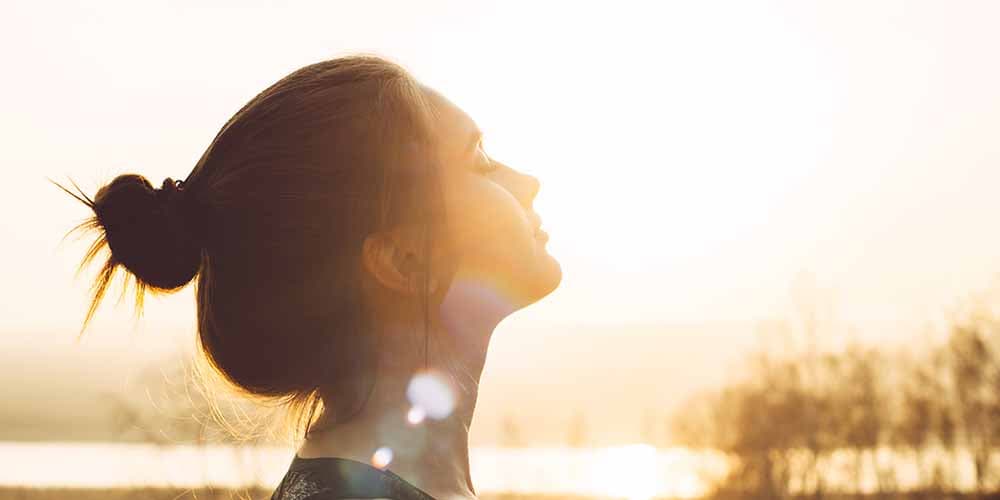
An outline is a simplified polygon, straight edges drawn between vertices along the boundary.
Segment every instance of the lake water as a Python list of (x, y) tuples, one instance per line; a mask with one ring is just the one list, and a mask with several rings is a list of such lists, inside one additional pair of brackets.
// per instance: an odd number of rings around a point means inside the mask
[[(202, 446), (185, 445), (171, 446), (113, 443), (42, 443), (0, 442), (0, 484), (14, 485), (90, 487), (153, 486), (197, 487), (207, 485), (238, 487), (257, 485), (273, 488), (285, 473), (294, 454), (293, 448), (212, 445)], [(561, 494), (648, 499), (655, 496), (694, 497), (704, 492), (709, 481), (725, 470), (725, 460), (718, 454), (693, 452), (682, 448), (658, 449), (647, 444), (602, 448), (474, 448), (471, 452), (472, 474), (477, 490), (484, 493), (499, 492)]]
[[(0, 442), (0, 485), (55, 487), (92, 487), (167, 486), (191, 488), (209, 485), (228, 487), (260, 486), (274, 488), (286, 472), (295, 450), (289, 447), (271, 447), (208, 445), (157, 446), (152, 444), (36, 442)], [(681, 448), (657, 449), (649, 444), (599, 448), (472, 448), (471, 453), (472, 476), (478, 492), (486, 493), (550, 494), (624, 498), (642, 500), (658, 497), (688, 498), (701, 496), (713, 481), (725, 473), (727, 465), (724, 455)], [(834, 453), (821, 474), (828, 485), (873, 492), (877, 483), (874, 470), (868, 467), (861, 471), (861, 484), (856, 483), (856, 456), (847, 450)], [(911, 454), (879, 449), (877, 461), (882, 464), (892, 464), (899, 487), (907, 490), (917, 485), (918, 478), (927, 474)], [(951, 464), (957, 488), (967, 490), (975, 485), (971, 455), (962, 451)], [(948, 457), (943, 450), (930, 450), (924, 457), (938, 463)], [(993, 458), (1000, 464), (1000, 450)]]

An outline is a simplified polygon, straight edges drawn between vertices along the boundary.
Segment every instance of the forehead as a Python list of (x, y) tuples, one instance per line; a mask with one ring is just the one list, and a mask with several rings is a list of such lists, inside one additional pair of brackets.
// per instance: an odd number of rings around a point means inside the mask
[(471, 138), (479, 132), (478, 126), (465, 112), (437, 91), (429, 87), (421, 86), (430, 105), (435, 115), (436, 134), (444, 153), (451, 155), (459, 155), (467, 152), (467, 147)]

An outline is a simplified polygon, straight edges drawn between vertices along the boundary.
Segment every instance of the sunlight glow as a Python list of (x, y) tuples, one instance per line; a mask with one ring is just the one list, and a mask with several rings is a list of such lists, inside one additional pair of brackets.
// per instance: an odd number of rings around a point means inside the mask
[(662, 491), (659, 472), (657, 450), (652, 446), (644, 444), (639, 444), (606, 449), (602, 451), (601, 462), (601, 475), (595, 478), (596, 482), (593, 486), (593, 491), (605, 496), (614, 497), (622, 497), (632, 500), (649, 500)]
[[(741, 13), (726, 20), (695, 4), (650, 3), (647, 16), (631, 18), (628, 32), (616, 33), (618, 51), (588, 35), (583, 27), (605, 25), (606, 9), (572, 8), (580, 27), (561, 26), (561, 37), (578, 41), (567, 56), (519, 58), (516, 71), (498, 75), (485, 62), (433, 76), (481, 126), (492, 157), (541, 179), (541, 189), (533, 205), (552, 235), (547, 249), (568, 268), (567, 278), (609, 287), (628, 285), (630, 299), (614, 306), (588, 307), (569, 301), (548, 305), (548, 314), (575, 318), (628, 314), (700, 321), (705, 309), (739, 318), (774, 308), (775, 294), (782, 293), (789, 262), (781, 252), (792, 252), (795, 247), (759, 248), (777, 239), (803, 234), (797, 230), (809, 212), (787, 211), (788, 204), (823, 168), (830, 155), (833, 117), (838, 110), (837, 79), (807, 47), (777, 14), (759, 6), (729, 5)], [(546, 18), (559, 19), (566, 8), (555, 4), (532, 9), (539, 24), (519, 37), (474, 37), (483, 43), (441, 47), (460, 61), (501, 61), (509, 53), (534, 54), (541, 41), (529, 35), (548, 34)], [(641, 68), (642, 78), (625, 78), (616, 71), (587, 71), (585, 84), (570, 77), (610, 53), (619, 67)], [(773, 288), (751, 300), (718, 295), (732, 281), (762, 282)], [(525, 22), (518, 10), (497, 7), (488, 11), (491, 25), (520, 25)], [(709, 36), (701, 25), (679, 19), (709, 20), (726, 37)], [(655, 46), (639, 33), (661, 33)], [(724, 266), (750, 261), (763, 264), (729, 269)], [(526, 78), (522, 75), (551, 75), (551, 79)], [(630, 279), (636, 274), (657, 279)]]

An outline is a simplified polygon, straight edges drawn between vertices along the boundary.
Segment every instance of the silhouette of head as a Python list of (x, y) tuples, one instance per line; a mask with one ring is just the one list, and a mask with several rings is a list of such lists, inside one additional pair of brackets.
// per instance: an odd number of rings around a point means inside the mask
[(545, 236), (531, 207), (539, 182), (485, 155), (475, 122), (441, 95), (419, 83), (401, 67), (378, 57), (354, 56), (319, 62), (294, 71), (253, 98), (226, 123), (184, 181), (166, 180), (159, 189), (136, 173), (119, 176), (91, 197), (73, 195), (93, 208), (94, 217), (83, 225), (101, 233), (83, 261), (92, 261), (106, 245), (111, 253), (98, 277), (85, 328), (117, 270), (124, 268), (135, 283), (138, 308), (146, 290), (165, 292), (180, 289), (197, 276), (198, 342), (210, 363), (232, 384), (253, 395), (280, 398), (309, 418), (320, 403), (343, 421), (362, 407), (376, 363), (374, 326), (383, 318), (414, 322), (418, 313), (434, 314), (454, 283), (465, 283), (464, 289), (488, 290), (512, 311), (542, 298), (558, 285), (561, 275), (558, 263), (544, 250)]

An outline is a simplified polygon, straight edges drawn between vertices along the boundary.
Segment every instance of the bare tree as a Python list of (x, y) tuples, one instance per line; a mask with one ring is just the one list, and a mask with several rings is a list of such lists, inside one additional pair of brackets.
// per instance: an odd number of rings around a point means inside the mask
[(972, 323), (955, 325), (948, 343), (948, 348), (951, 358), (954, 386), (954, 395), (965, 444), (972, 453), (977, 491), (981, 493), (985, 491), (990, 474), (992, 453), (999, 439), (996, 420), (1000, 406), (997, 399), (998, 371), (996, 354), (989, 344), (986, 335), (986, 330), (980, 320)]

